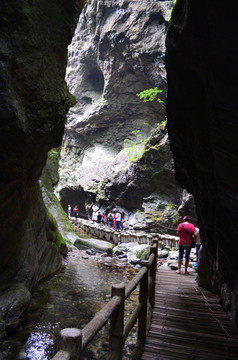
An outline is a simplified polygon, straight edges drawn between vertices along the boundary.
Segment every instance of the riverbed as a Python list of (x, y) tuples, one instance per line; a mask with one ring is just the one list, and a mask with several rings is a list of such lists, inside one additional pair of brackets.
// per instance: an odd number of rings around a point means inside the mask
[[(139, 269), (127, 264), (126, 260), (110, 257), (104, 254), (87, 255), (85, 251), (72, 247), (65, 261), (65, 267), (64, 271), (56, 275), (48, 281), (41, 284), (33, 294), (27, 319), (16, 335), (6, 340), (1, 347), (1, 351), (3, 355), (2, 359), (11, 360), (15, 359), (24, 360), (50, 360), (59, 349), (59, 334), (61, 329), (70, 327), (83, 328), (103, 306), (110, 299), (111, 285), (122, 282), (127, 283), (136, 273)], [(107, 325), (99, 334), (85, 353), (84, 360), (90, 360), (103, 359), (108, 349), (107, 337), (108, 329)], [(135, 340), (135, 331), (128, 339), (124, 356), (124, 360), (129, 359), (130, 348)], [(137, 300), (136, 294), (126, 302), (126, 313), (128, 316)]]

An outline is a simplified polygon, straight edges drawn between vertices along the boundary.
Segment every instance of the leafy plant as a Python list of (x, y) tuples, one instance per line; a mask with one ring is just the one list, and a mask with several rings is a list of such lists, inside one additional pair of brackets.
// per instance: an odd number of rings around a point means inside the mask
[(100, 99), (92, 99), (91, 101), (91, 105), (93, 105), (97, 102), (99, 102), (103, 101), (103, 97), (98, 98)]
[(164, 103), (164, 101), (160, 99), (161, 98), (157, 96), (164, 91), (160, 89), (157, 88), (157, 87), (153, 87), (155, 88), (147, 89), (136, 94), (139, 98), (145, 102), (151, 101), (149, 102), (156, 100), (160, 103)]
[(48, 155), (50, 159), (54, 159), (58, 160), (60, 153), (60, 151), (61, 147), (57, 148), (54, 148), (49, 151)]
[(173, 2), (173, 6), (170, 8), (168, 12), (169, 12), (169, 17), (168, 21), (171, 21), (172, 12), (176, 3), (177, 0), (174, 0)]
[(169, 211), (169, 210), (173, 210), (177, 209), (177, 206), (175, 204), (169, 203), (166, 205), (166, 210)]
[(166, 119), (162, 121), (159, 123), (157, 123), (157, 127), (162, 128), (164, 128), (166, 126), (167, 122), (167, 117)]

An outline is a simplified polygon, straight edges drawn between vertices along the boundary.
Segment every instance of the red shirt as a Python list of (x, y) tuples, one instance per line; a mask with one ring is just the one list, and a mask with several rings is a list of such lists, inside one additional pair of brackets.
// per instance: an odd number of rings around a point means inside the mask
[[(193, 224), (186, 222), (179, 224), (177, 230), (180, 233), (179, 238), (180, 236), (178, 244), (181, 245), (185, 244), (184, 243), (184, 239), (186, 244), (186, 241), (188, 245), (191, 245), (192, 243), (192, 239), (189, 237), (192, 236), (192, 238), (195, 230), (195, 226)], [(187, 234), (183, 227), (183, 226), (185, 227), (187, 231), (190, 235), (190, 236)]]

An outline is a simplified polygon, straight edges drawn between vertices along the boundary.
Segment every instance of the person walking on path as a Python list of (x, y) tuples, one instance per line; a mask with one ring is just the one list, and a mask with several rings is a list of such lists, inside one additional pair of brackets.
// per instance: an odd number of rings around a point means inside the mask
[(183, 219), (183, 222), (178, 225), (177, 229), (177, 233), (179, 237), (178, 247), (179, 249), (178, 265), (178, 269), (176, 272), (181, 275), (181, 267), (184, 253), (185, 251), (185, 274), (188, 274), (188, 268), (191, 249), (192, 241), (193, 236), (194, 238), (195, 226), (191, 223), (190, 222), (191, 220), (189, 216), (185, 216)]
[(113, 213), (113, 229), (116, 230), (116, 210), (114, 210)]
[(107, 215), (105, 211), (104, 211), (102, 215), (102, 221), (103, 225), (107, 225)]
[(198, 227), (195, 227), (194, 237), (196, 242), (196, 264), (194, 264), (194, 267), (197, 267), (198, 265), (198, 257), (201, 246), (200, 231)]
[(98, 211), (97, 218), (97, 222), (100, 226), (101, 225), (102, 215), (100, 211)]
[(121, 215), (117, 210), (115, 217), (116, 221), (116, 225), (115, 226), (116, 230), (121, 230), (122, 229), (121, 222)]
[(111, 211), (110, 211), (108, 215), (108, 225), (109, 227), (113, 227), (113, 215)]
[(78, 216), (78, 212), (79, 210), (76, 204), (73, 210), (74, 212), (74, 216), (76, 220)]
[(72, 206), (68, 205), (68, 211), (67, 209), (68, 214), (68, 218), (70, 218), (71, 212), (71, 207)]

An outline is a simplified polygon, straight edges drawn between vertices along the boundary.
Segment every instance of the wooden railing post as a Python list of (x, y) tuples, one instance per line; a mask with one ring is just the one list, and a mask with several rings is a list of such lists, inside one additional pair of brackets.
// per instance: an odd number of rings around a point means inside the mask
[(109, 344), (109, 348), (110, 360), (120, 360), (122, 359), (122, 355), (124, 343), (124, 336), (123, 332), (124, 328), (124, 313), (125, 291), (125, 285), (126, 284), (122, 283), (121, 284), (113, 285), (112, 287), (111, 296), (117, 296), (121, 298), (121, 301), (119, 307), (115, 310), (110, 319), (110, 329)]
[(152, 252), (155, 256), (154, 260), (151, 265), (150, 271), (150, 275), (152, 284), (152, 286), (150, 290), (149, 298), (149, 302), (152, 308), (153, 308), (155, 301), (155, 283), (156, 273), (158, 254), (158, 240), (153, 240), (153, 244), (151, 248), (151, 254)]
[(146, 266), (147, 270), (140, 282), (139, 301), (139, 302), (142, 306), (142, 308), (138, 321), (138, 341), (142, 344), (144, 344), (146, 339), (147, 329), (147, 309), (148, 289), (148, 278), (149, 266), (149, 262), (144, 260), (141, 263), (142, 266)]
[(70, 360), (78, 360), (80, 359), (82, 343), (82, 333), (80, 329), (74, 328), (64, 328), (66, 329), (62, 329), (60, 333), (62, 342), (61, 347), (62, 350), (68, 352), (70, 355)]

